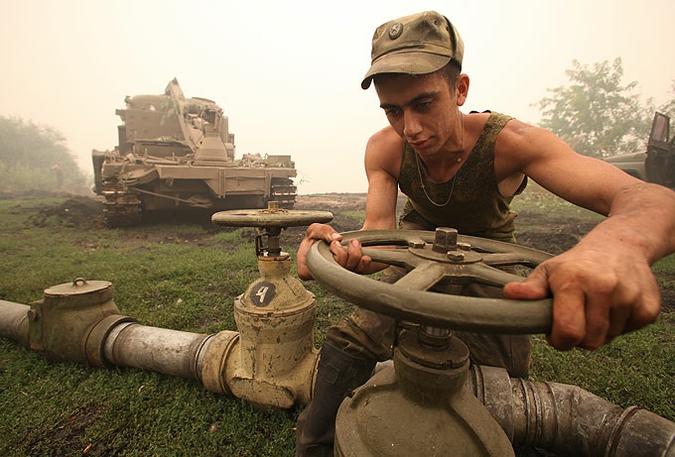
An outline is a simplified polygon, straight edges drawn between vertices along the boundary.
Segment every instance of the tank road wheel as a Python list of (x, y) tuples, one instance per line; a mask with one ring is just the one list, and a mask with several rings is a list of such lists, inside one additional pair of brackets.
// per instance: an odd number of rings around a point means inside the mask
[(318, 242), (313, 245), (307, 259), (310, 272), (323, 286), (342, 298), (369, 310), (391, 316), (401, 321), (412, 322), (436, 327), (485, 333), (510, 333), (517, 334), (548, 333), (552, 322), (552, 299), (526, 301), (475, 297), (456, 294), (461, 287), (473, 284), (501, 287), (508, 282), (523, 281), (525, 277), (499, 269), (506, 266), (512, 270), (529, 270), (552, 256), (546, 253), (512, 244), (473, 237), (458, 235), (455, 229), (441, 228), (435, 232), (402, 230), (355, 231), (343, 233), (343, 246), (355, 237), (364, 245), (363, 252), (377, 262), (404, 268), (407, 273), (393, 285), (357, 274), (341, 267), (334, 259), (326, 243)]
[(296, 203), (297, 191), (297, 187), (295, 186), (290, 178), (273, 178), (271, 181), (270, 201), (278, 201), (280, 208), (287, 209), (292, 209)]

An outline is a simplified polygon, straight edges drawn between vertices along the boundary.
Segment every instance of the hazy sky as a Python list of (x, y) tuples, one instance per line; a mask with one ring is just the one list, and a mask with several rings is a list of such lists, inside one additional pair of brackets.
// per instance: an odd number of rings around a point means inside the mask
[(229, 118), (239, 157), (248, 152), (291, 154), (300, 173), (299, 192), (303, 194), (323, 192), (366, 192), (366, 182), (363, 170), (363, 151), (369, 135), (387, 124), (373, 88), (364, 92), (359, 85), (370, 64), (370, 40), (376, 27), (392, 18), (432, 9), (450, 17), (465, 41), (464, 71), (471, 77), (470, 95), (463, 111), (492, 109), (536, 124), (540, 113), (531, 105), (547, 95), (547, 90), (567, 83), (565, 72), (577, 58), (583, 65), (622, 57), (626, 83), (638, 80), (640, 94), (664, 102), (675, 74), (672, 21), (675, 17), (675, 0), (590, 0), (358, 1), (322, 2), (318, 1), (142, 0), (121, 1), (75, 0), (0, 0), (0, 115), (14, 115), (59, 129), (84, 170), (91, 174), (91, 149), (111, 149), (117, 144), (117, 108), (123, 108), (125, 95), (160, 94), (175, 76), (187, 97), (205, 97), (217, 101)]

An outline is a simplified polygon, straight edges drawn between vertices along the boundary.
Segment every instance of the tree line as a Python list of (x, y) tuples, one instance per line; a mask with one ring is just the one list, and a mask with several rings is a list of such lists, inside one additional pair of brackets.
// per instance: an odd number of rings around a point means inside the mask
[[(646, 150), (646, 145), (654, 112), (659, 111), (675, 119), (675, 79), (671, 85), (667, 101), (657, 106), (652, 98), (643, 103), (636, 91), (639, 84), (635, 81), (623, 85), (623, 71), (621, 58), (611, 61), (604, 61), (589, 65), (584, 65), (575, 60), (566, 72), (569, 84), (548, 89), (549, 95), (532, 104), (538, 107), (543, 116), (539, 125), (552, 131), (568, 143), (579, 153), (590, 156), (604, 158), (619, 154)], [(87, 179), (76, 163), (74, 155), (69, 151), (64, 135), (53, 127), (35, 124), (17, 117), (0, 116), (0, 194), (13, 194), (34, 191), (67, 191), (81, 193), (87, 186)]]
[(623, 74), (622, 61), (618, 58), (612, 62), (606, 61), (584, 66), (578, 61), (573, 61), (571, 69), (565, 70), (570, 82), (566, 85), (548, 89), (549, 95), (533, 105), (539, 107), (542, 114), (541, 126), (554, 132), (569, 144), (577, 152), (589, 156), (604, 158), (620, 154), (645, 151), (654, 113), (658, 111), (675, 119), (675, 80), (672, 81), (667, 101), (659, 106), (650, 98), (643, 104), (635, 91), (639, 84), (635, 81), (622, 85)]
[(38, 191), (53, 191), (79, 193), (86, 191), (87, 178), (77, 164), (74, 156), (66, 145), (66, 140), (62, 133), (53, 127), (41, 125), (15, 117), (0, 116), (0, 194), (18, 195)]

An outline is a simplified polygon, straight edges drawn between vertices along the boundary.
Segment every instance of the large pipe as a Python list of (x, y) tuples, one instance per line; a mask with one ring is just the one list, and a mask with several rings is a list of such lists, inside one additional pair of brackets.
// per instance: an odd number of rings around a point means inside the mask
[(576, 386), (545, 382), (534, 382), (508, 376), (505, 369), (481, 366), (473, 369), (466, 385), (487, 408), (515, 446), (531, 446), (553, 451), (556, 455), (621, 457), (648, 456), (675, 457), (675, 424), (651, 412), (634, 407), (625, 410), (614, 404)]
[[(191, 333), (180, 331), (143, 326), (127, 319), (120, 315), (111, 315), (95, 323), (87, 334), (86, 341), (82, 344), (87, 348), (103, 347), (103, 357), (97, 355), (95, 350), (85, 350), (88, 354), (87, 361), (90, 365), (99, 366), (112, 365), (137, 368), (189, 379), (200, 380), (199, 365), (197, 361), (209, 335)], [(31, 306), (0, 300), (0, 336), (16, 341), (29, 348), (29, 321), (31, 313)]]
[(0, 300), (0, 336), (17, 341), (23, 345), (28, 347), (28, 312), (31, 306)]
[[(637, 408), (622, 408), (576, 386), (545, 382), (535, 382), (509, 377), (505, 369), (481, 366), (473, 369), (466, 386), (485, 406), (506, 433), (514, 446), (533, 446), (552, 451), (557, 455), (583, 456), (630, 457), (637, 455), (675, 457), (675, 424), (653, 413)], [(124, 316), (113, 314), (101, 319), (91, 326), (83, 343), (88, 363), (97, 366), (115, 365), (132, 367), (200, 381), (211, 391), (228, 394), (263, 406), (272, 397), (272, 405), (288, 407), (294, 401), (307, 402), (311, 394), (316, 358), (313, 350), (302, 362), (298, 372), (287, 373), (289, 379), (275, 379), (267, 377), (258, 380), (243, 366), (239, 332), (225, 331), (209, 335), (143, 326)], [(29, 324), (32, 310), (30, 306), (0, 300), (0, 335), (30, 347)], [(261, 399), (255, 392), (265, 391), (266, 397)]]
[(104, 357), (107, 362), (113, 365), (131, 367), (199, 381), (201, 378), (197, 361), (200, 352), (210, 335), (198, 334), (181, 331), (144, 326), (136, 323), (124, 322), (114, 327), (106, 337), (104, 347)]
[[(257, 322), (247, 321), (241, 332), (223, 331), (210, 335), (146, 326), (116, 312), (109, 314), (98, 312), (100, 305), (96, 302), (88, 307), (81, 296), (72, 297), (65, 295), (58, 298), (66, 308), (72, 308), (70, 300), (77, 300), (77, 305), (88, 311), (92, 321), (84, 319), (75, 331), (61, 339), (53, 339), (44, 345), (44, 333), (59, 334), (60, 319), (51, 319), (46, 326), (39, 326), (46, 318), (58, 313), (57, 306), (48, 306), (43, 303), (36, 307), (0, 300), (0, 336), (14, 340), (29, 348), (38, 350), (51, 359), (60, 361), (83, 362), (93, 366), (105, 367), (114, 366), (131, 367), (199, 381), (210, 391), (235, 396), (256, 405), (289, 408), (297, 403), (306, 404), (311, 398), (318, 359), (318, 352), (311, 342), (311, 331), (315, 310), (314, 296), (308, 306), (304, 303), (288, 314), (281, 312), (265, 317), (268, 332), (262, 332)], [(116, 311), (107, 286), (102, 289), (106, 294), (105, 308)], [(257, 344), (267, 363), (263, 364), (252, 352), (257, 351), (255, 336), (262, 338)], [(270, 341), (263, 340), (261, 333)]]

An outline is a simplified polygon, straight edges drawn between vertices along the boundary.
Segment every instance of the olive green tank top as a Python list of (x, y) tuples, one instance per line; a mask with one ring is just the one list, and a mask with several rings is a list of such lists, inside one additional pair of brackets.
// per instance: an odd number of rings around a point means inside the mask
[[(407, 143), (404, 148), (399, 179), (399, 188), (408, 198), (399, 220), (399, 225), (403, 228), (412, 226), (427, 230), (433, 230), (437, 227), (449, 227), (456, 228), (460, 234), (514, 242), (514, 220), (517, 214), (509, 208), (512, 197), (505, 197), (500, 194), (494, 168), (494, 149), (498, 135), (506, 124), (512, 117), (493, 112), (491, 113), (479, 138), (465, 162), (453, 178), (443, 183), (435, 183), (429, 180), (424, 163), (418, 159), (417, 154)], [(526, 177), (516, 193), (521, 193), (527, 184)]]

